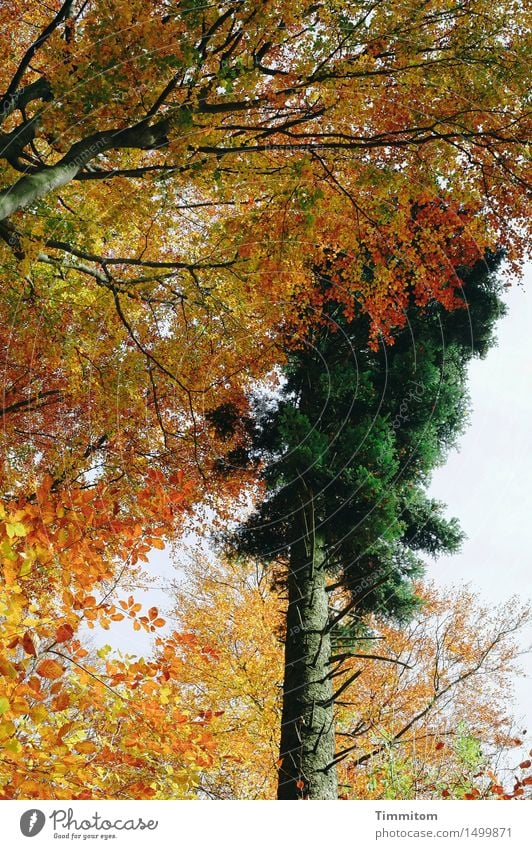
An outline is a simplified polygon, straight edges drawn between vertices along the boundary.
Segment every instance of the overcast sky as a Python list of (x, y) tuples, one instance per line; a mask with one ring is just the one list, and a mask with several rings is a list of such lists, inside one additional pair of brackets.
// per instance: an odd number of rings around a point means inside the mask
[[(498, 603), (517, 593), (524, 601), (532, 596), (532, 284), (532, 266), (528, 266), (521, 286), (514, 285), (506, 291), (508, 314), (499, 324), (497, 347), (490, 351), (486, 359), (474, 361), (471, 366), (469, 388), (472, 404), (472, 412), (468, 429), (460, 441), (460, 448), (452, 452), (446, 465), (434, 473), (431, 494), (447, 503), (450, 514), (457, 516), (468, 538), (459, 554), (441, 559), (429, 567), (429, 574), (440, 584), (467, 582), (488, 601)], [(528, 728), (532, 730), (532, 678), (517, 682), (517, 713), (526, 717)], [(522, 663), (532, 677), (532, 657), (527, 656)], [(532, 643), (532, 630), (523, 635), (523, 645)]]
[[(522, 287), (514, 285), (505, 292), (509, 313), (499, 324), (497, 345), (484, 360), (476, 360), (471, 364), (469, 385), (472, 409), (469, 427), (445, 465), (434, 474), (431, 494), (447, 503), (449, 515), (457, 516), (468, 538), (459, 554), (443, 558), (429, 565), (428, 574), (442, 585), (468, 583), (484, 600), (496, 604), (517, 593), (524, 601), (532, 596), (532, 362), (531, 347), (532, 325), (532, 266), (529, 266)], [(100, 646), (107, 642), (133, 653), (148, 653), (150, 640), (145, 635), (136, 633), (124, 622), (110, 632), (96, 630), (92, 632), (93, 642)], [(154, 604), (163, 609), (169, 602), (163, 588), (164, 581), (176, 575), (165, 552), (154, 552), (151, 567), (160, 578), (157, 582), (160, 588), (147, 593), (137, 592), (138, 600), (148, 607)], [(516, 714), (525, 720), (524, 726), (532, 730), (532, 655), (522, 661), (531, 677), (516, 682)], [(522, 637), (523, 646), (532, 643), (532, 629)]]

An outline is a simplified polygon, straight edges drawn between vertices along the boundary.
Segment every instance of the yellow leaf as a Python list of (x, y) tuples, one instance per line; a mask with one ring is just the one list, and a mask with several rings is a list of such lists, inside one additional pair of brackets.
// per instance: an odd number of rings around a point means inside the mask
[(92, 753), (96, 751), (96, 747), (94, 743), (89, 741), (83, 741), (76, 744), (74, 748), (80, 753), (84, 754), (88, 754)]
[(26, 536), (29, 532), (23, 523), (19, 522), (15, 522), (11, 523), (9, 521), (6, 525), (6, 530), (7, 536), (11, 539), (15, 537), (22, 537)]

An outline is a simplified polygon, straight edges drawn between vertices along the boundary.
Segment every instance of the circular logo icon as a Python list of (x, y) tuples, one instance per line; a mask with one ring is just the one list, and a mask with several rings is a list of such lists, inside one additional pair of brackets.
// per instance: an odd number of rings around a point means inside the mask
[(32, 809), (25, 812), (20, 819), (20, 829), (23, 835), (27, 837), (33, 837), (40, 833), (44, 826), (46, 821), (45, 813), (37, 809)]

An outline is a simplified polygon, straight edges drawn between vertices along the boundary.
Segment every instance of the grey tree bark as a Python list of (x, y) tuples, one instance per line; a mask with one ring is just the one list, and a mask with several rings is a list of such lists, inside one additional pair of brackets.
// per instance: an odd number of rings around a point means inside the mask
[(338, 788), (336, 767), (334, 763), (335, 743), (333, 688), (330, 676), (331, 640), (327, 626), (329, 621), (323, 548), (318, 538), (306, 533), (291, 546), (288, 579), (288, 607), (280, 755), (280, 764), (278, 774), (278, 800), (313, 799), (338, 799)]
[[(151, 125), (147, 122), (141, 122), (129, 128), (120, 130), (97, 133), (73, 145), (65, 156), (57, 163), (21, 177), (16, 183), (0, 192), (0, 222), (7, 220), (14, 212), (27, 207), (36, 202), (49, 193), (66, 185), (74, 179), (82, 168), (88, 164), (102, 152), (124, 148), (147, 150), (154, 150), (166, 145), (169, 123), (167, 119)], [(20, 141), (16, 135), (12, 137), (5, 135), (0, 155), (8, 159), (10, 146), (14, 153), (19, 153)]]

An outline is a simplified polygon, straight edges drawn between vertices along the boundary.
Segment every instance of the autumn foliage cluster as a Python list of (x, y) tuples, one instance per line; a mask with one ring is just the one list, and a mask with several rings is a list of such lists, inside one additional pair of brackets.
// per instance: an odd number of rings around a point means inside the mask
[[(235, 586), (198, 604), (178, 590), (176, 628), (171, 630), (157, 608), (142, 609), (132, 588), (145, 580), (151, 552), (190, 529), (201, 509), (225, 522), (257, 492), (253, 470), (236, 462), (221, 471), (219, 458), (242, 444), (240, 423), (225, 437), (213, 425), (212, 411), (224, 404), (247, 416), (251, 386), (269, 386), (290, 349), (321, 321), (324, 302), (336, 301), (346, 317), (366, 313), (370, 347), (389, 341), (412, 297), (420, 308), (437, 300), (450, 310), (462, 303), (457, 266), (471, 264), (497, 247), (517, 270), (526, 245), (527, 12), (511, 0), (401, 0), (393, 3), (224, 0), (220, 3), (86, 0), (4, 0), (0, 5), (0, 411), (0, 796), (5, 799), (63, 798), (271, 797), (278, 739), (282, 600), (264, 577), (248, 586), (250, 562), (235, 565)], [(347, 795), (429, 793), (490, 793), (497, 784), (480, 763), (478, 782), (458, 749), (477, 737), (488, 745), (506, 745), (510, 737), (501, 702), (463, 683), (484, 660), (482, 636), (473, 653), (458, 635), (469, 603), (465, 597), (442, 599), (428, 589), (424, 657), (410, 657), (409, 633), (377, 621), (370, 626), (407, 666), (367, 664), (352, 706), (340, 709), (340, 750), (356, 746), (340, 764)], [(446, 660), (460, 677), (448, 691), (465, 695), (459, 706), (443, 699), (434, 720), (415, 719), (412, 735), (403, 729), (433, 697), (427, 689), (436, 650), (431, 627), (446, 604), (453, 609)], [(91, 648), (90, 631), (124, 621), (157, 640), (149, 659)], [(503, 636), (493, 648), (492, 686), (499, 687), (515, 652)], [(314, 269), (334, 254), (327, 290), (315, 285)], [(501, 612), (500, 633), (514, 632), (526, 614)], [(462, 730), (447, 743), (447, 710)]]

